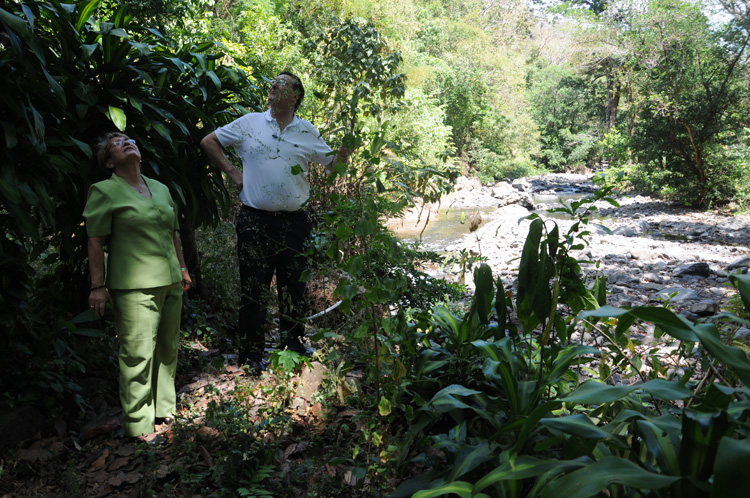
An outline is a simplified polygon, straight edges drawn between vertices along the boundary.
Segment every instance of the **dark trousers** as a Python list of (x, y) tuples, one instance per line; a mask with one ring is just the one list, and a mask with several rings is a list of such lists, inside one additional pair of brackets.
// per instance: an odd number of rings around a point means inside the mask
[(304, 335), (305, 299), (306, 283), (299, 280), (307, 267), (307, 254), (312, 226), (305, 210), (291, 213), (270, 213), (243, 206), (239, 214), (236, 225), (241, 288), (238, 337), (236, 338), (241, 359), (246, 359), (249, 354), (262, 354), (265, 347), (265, 331), (266, 317), (272, 279), (275, 272), (280, 314), (281, 340), (299, 338)]

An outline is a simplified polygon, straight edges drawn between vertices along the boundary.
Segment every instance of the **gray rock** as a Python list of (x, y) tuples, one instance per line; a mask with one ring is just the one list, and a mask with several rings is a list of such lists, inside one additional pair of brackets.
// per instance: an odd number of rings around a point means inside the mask
[[(672, 302), (679, 302), (690, 301), (699, 299), (699, 293), (695, 290), (677, 286), (664, 288), (651, 297), (651, 301), (657, 301), (669, 299)], [(675, 296), (670, 298), (673, 293)]]
[(300, 378), (300, 383), (295, 396), (301, 398), (309, 402), (313, 395), (317, 392), (328, 372), (328, 370), (322, 363), (315, 361), (310, 364), (308, 368), (304, 368)]
[(529, 183), (526, 179), (522, 178), (521, 179), (517, 179), (512, 182), (512, 187), (519, 191), (524, 192), (525, 192), (529, 191), (531, 187)]
[(727, 271), (731, 271), (743, 268), (747, 268), (750, 267), (750, 256), (744, 256), (735, 260), (729, 264), (726, 268)]
[(633, 248), (628, 251), (628, 256), (632, 259), (644, 261), (642, 260), (648, 260), (653, 259), (654, 253), (647, 249), (637, 248)]
[(746, 327), (740, 327), (735, 334), (735, 338), (739, 339), (746, 340), (750, 339), (750, 328)]
[(673, 276), (691, 276), (708, 277), (712, 274), (712, 270), (708, 264), (704, 262), (700, 262), (696, 263), (692, 263), (680, 265), (676, 267), (673, 271)]
[(652, 269), (655, 271), (661, 271), (666, 270), (668, 266), (666, 262), (662, 261), (658, 261), (652, 264)]
[(642, 233), (633, 228), (628, 226), (620, 226), (613, 231), (615, 235), (620, 235), (626, 237), (639, 237)]
[(518, 204), (526, 208), (531, 211), (533, 211), (537, 209), (535, 204), (534, 203), (528, 195), (523, 195), (518, 202)]
[(619, 285), (627, 285), (633, 283), (637, 283), (638, 279), (627, 273), (623, 271), (612, 271), (607, 274), (607, 278), (609, 283)]
[(664, 287), (660, 284), (647, 282), (641, 285), (641, 287), (645, 290), (658, 292)]
[(700, 317), (715, 315), (719, 310), (719, 304), (715, 302), (711, 301), (701, 301), (701, 302), (694, 304), (690, 306), (689, 311)]
[(643, 275), (643, 280), (647, 282), (661, 283), (663, 281), (662, 280), (659, 275), (653, 272), (648, 272)]

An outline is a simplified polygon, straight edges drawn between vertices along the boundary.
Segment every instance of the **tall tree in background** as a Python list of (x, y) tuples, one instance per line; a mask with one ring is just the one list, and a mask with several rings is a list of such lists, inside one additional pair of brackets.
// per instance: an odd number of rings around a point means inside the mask
[(646, 98), (637, 123), (631, 145), (637, 158), (655, 170), (663, 172), (661, 183), (662, 192), (689, 204), (704, 206), (732, 196), (740, 171), (726, 159), (726, 151), (737, 139), (736, 131), (741, 128), (741, 118), (729, 110), (747, 95), (748, 60), (747, 51), (750, 35), (746, 20), (734, 20), (723, 26), (714, 27), (694, 4), (678, 0), (654, 0), (645, 13), (633, 17), (630, 34), (634, 41), (633, 65), (636, 71), (643, 75), (640, 91)]

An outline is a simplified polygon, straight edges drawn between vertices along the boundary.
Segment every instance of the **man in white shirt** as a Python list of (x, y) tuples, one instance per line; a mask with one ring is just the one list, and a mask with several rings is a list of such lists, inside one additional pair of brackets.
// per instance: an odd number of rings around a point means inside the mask
[[(311, 225), (304, 207), (309, 198), (308, 165), (312, 162), (322, 164), (330, 174), (335, 160), (346, 161), (351, 151), (341, 146), (335, 155), (311, 123), (296, 116), (296, 112), (304, 97), (304, 88), (300, 79), (292, 73), (282, 72), (272, 81), (268, 94), (269, 109), (262, 113), (249, 113), (207, 135), (200, 143), (210, 159), (240, 187), (242, 206), (236, 225), (242, 297), (240, 305), (238, 335), (234, 338), (238, 345), (240, 364), (247, 364), (256, 374), (264, 369), (265, 327), (269, 288), (275, 271), (280, 311), (280, 330), (284, 347), (304, 354), (307, 350), (301, 342), (304, 332), (304, 296), (306, 285), (299, 280), (306, 267), (306, 252), (310, 237)], [(223, 153), (223, 147), (234, 147), (242, 158), (242, 171), (238, 170)]]

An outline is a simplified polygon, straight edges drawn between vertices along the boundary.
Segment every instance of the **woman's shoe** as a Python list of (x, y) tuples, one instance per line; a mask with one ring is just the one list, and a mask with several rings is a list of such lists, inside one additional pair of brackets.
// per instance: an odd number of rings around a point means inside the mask
[(155, 425), (158, 425), (171, 426), (174, 421), (174, 419), (171, 415), (166, 417), (156, 417), (155, 420)]

